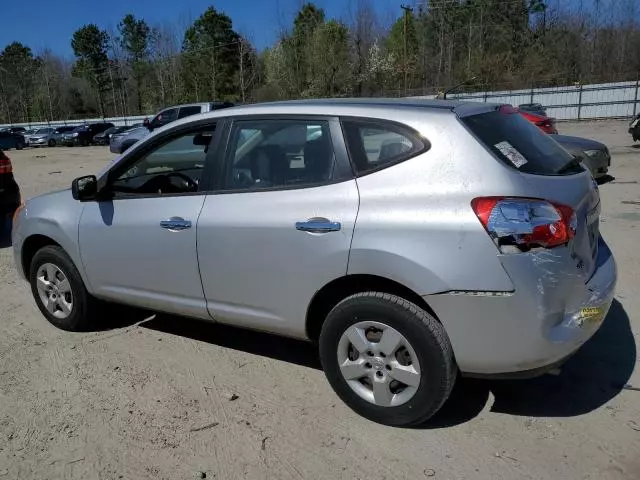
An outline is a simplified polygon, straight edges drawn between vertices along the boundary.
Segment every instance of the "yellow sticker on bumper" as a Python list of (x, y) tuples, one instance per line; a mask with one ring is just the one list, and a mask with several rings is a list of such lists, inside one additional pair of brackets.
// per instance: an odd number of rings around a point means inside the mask
[(597, 307), (585, 307), (580, 310), (580, 317), (582, 320), (582, 325), (584, 326), (588, 325), (590, 326), (599, 324), (604, 319), (604, 315), (606, 310), (602, 305)]

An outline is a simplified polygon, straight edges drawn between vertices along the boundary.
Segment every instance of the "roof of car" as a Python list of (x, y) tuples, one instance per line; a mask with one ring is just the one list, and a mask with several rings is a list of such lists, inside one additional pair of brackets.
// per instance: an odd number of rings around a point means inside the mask
[(376, 110), (403, 109), (428, 109), (434, 112), (454, 112), (461, 116), (465, 116), (495, 110), (500, 104), (495, 104), (476, 102), (467, 102), (452, 100), (434, 100), (419, 98), (340, 98), (338, 99), (318, 99), (296, 100), (240, 105), (203, 114), (201, 117), (211, 117), (245, 115), (262, 114), (276, 114), (285, 113), (296, 114), (343, 115), (365, 116)]

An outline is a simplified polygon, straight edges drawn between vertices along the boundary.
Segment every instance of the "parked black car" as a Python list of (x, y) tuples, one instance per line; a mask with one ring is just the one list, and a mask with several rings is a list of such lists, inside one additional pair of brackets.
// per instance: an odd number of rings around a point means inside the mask
[(67, 146), (73, 146), (77, 145), (86, 146), (92, 143), (95, 135), (101, 133), (110, 128), (114, 127), (114, 124), (109, 122), (101, 122), (97, 123), (89, 124), (77, 127), (71, 132), (63, 135), (62, 139), (62, 143)]
[(5, 129), (4, 130), (11, 132), (9, 133), (13, 133), (23, 135), (26, 130), (24, 127), (9, 127)]
[(13, 175), (12, 166), (11, 162), (8, 156), (0, 149), (0, 235), (6, 231), (10, 226), (13, 214), (20, 204), (21, 200), (20, 191)]
[(26, 146), (26, 144), (24, 136), (18, 133), (13, 133), (9, 128), (4, 130), (0, 130), (0, 149), (8, 150), (14, 148), (20, 150)]
[(632, 136), (634, 142), (640, 140), (640, 114), (637, 114), (632, 120), (629, 125), (629, 132)]
[(561, 146), (571, 154), (580, 159), (581, 163), (590, 170), (594, 178), (598, 179), (606, 176), (611, 165), (611, 156), (607, 147), (602, 143), (594, 140), (583, 138), (556, 134), (549, 136), (557, 141)]
[(114, 126), (100, 133), (96, 134), (93, 138), (93, 143), (100, 145), (109, 145), (110, 138), (113, 134), (117, 134), (123, 132), (132, 128), (131, 126)]

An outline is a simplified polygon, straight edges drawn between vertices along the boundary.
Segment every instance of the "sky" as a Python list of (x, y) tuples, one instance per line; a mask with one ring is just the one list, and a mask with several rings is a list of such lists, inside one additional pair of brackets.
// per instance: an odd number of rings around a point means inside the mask
[[(304, 2), (300, 0), (105, 0), (30, 0), (24, 3), (13, 0), (0, 0), (0, 50), (13, 41), (18, 41), (30, 47), (36, 54), (46, 48), (65, 56), (72, 57), (73, 53), (70, 44), (73, 32), (87, 23), (95, 23), (102, 28), (115, 30), (120, 20), (129, 12), (151, 24), (169, 22), (181, 26), (189, 25), (210, 5), (230, 16), (237, 31), (246, 36), (261, 50), (276, 40), (278, 33), (282, 28), (290, 25), (295, 14)], [(389, 19), (401, 13), (400, 4), (413, 4), (414, 0), (373, 0), (376, 9), (383, 19)], [(346, 19), (348, 0), (316, 0), (315, 4), (325, 9), (326, 17)]]

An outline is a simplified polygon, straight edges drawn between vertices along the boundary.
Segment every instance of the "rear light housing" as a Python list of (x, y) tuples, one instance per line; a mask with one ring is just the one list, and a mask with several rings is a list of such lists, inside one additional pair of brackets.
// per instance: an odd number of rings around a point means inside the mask
[(0, 174), (5, 174), (12, 173), (12, 165), (10, 160), (1, 150), (0, 153)]
[(557, 134), (557, 130), (555, 126), (555, 121), (552, 119), (546, 119), (534, 123), (537, 126), (546, 133), (551, 134)]
[(516, 246), (522, 251), (527, 251), (534, 247), (551, 248), (568, 244), (570, 240), (574, 238), (577, 226), (577, 217), (571, 207), (540, 199), (509, 197), (482, 197), (472, 200), (472, 207), (478, 218), (498, 247), (503, 251), (504, 246)]

